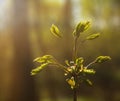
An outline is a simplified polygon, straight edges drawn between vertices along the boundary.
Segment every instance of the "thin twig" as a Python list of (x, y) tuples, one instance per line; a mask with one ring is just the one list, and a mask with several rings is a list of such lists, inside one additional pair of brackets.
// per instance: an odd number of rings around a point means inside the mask
[(78, 37), (75, 37), (74, 40), (73, 53), (73, 60), (76, 60), (77, 56), (77, 45)]
[(95, 63), (95, 61), (94, 61), (90, 63), (86, 66), (84, 67), (87, 68)]

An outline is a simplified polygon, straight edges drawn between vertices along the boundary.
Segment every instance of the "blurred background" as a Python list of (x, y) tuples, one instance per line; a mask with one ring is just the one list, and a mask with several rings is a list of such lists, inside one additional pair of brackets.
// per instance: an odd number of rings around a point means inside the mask
[[(85, 64), (89, 63), (99, 55), (108, 55), (112, 57), (112, 61), (107, 62), (100, 65), (96, 65), (96, 69), (97, 73), (93, 76), (90, 77), (93, 82), (93, 86), (89, 86), (85, 84), (81, 85), (78, 93), (79, 97), (79, 101), (120, 101), (120, 0), (0, 0), (0, 101), (72, 101), (72, 91), (69, 86), (65, 81), (64, 75), (62, 71), (57, 68), (49, 67), (36, 76), (30, 76), (30, 70), (37, 66), (32, 62), (34, 58), (47, 54), (51, 54), (63, 64), (65, 59), (71, 60), (72, 56), (72, 44), (73, 46), (72, 33), (74, 27), (78, 22), (84, 20), (88, 20), (92, 21), (92, 26), (90, 30), (86, 32), (83, 36), (85, 35), (92, 34), (98, 32), (102, 33), (98, 39), (81, 44), (80, 43), (79, 56), (85, 57)], [(53, 23), (58, 26), (61, 31), (64, 35), (64, 39), (58, 39), (51, 35), (49, 29)]]

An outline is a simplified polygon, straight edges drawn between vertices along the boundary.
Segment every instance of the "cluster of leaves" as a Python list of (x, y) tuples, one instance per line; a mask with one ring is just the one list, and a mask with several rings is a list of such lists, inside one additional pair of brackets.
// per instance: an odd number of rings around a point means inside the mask
[(108, 56), (100, 56), (98, 57), (93, 61), (92, 62), (85, 66), (84, 66), (83, 62), (84, 64), (84, 59), (82, 57), (78, 58), (74, 61), (69, 61), (71, 62), (66, 61), (66, 63), (68, 67), (67, 69), (69, 72), (65, 74), (65, 75), (69, 77), (67, 80), (66, 78), (66, 80), (73, 90), (73, 88), (75, 88), (79, 87), (80, 83), (83, 83), (81, 82), (85, 81), (90, 85), (92, 85), (92, 83), (87, 77), (86, 79), (87, 75), (91, 74), (89, 75), (93, 74), (91, 75), (95, 74), (96, 71), (92, 68), (91, 70), (91, 68), (94, 64), (98, 63), (102, 63), (106, 61), (112, 59)]
[(57, 61), (53, 56), (49, 55), (44, 55), (43, 57), (39, 57), (34, 60), (34, 62), (36, 62), (40, 63), (40, 66), (39, 66), (31, 71), (31, 75), (35, 75), (37, 74), (46, 67), (49, 66), (54, 66), (59, 68), (63, 70), (64, 70), (65, 74), (66, 77), (67, 75), (67, 79), (66, 80), (71, 87), (72, 89), (80, 86), (78, 85), (83, 82), (84, 81), (85, 81), (89, 84), (92, 85), (92, 82), (87, 78), (86, 77), (87, 74), (95, 74), (95, 70), (88, 67), (92, 67), (90, 66), (96, 63), (102, 63), (106, 61), (112, 59), (108, 56), (100, 56), (98, 57), (92, 62), (86, 66), (83, 65), (84, 59), (81, 57), (76, 59), (76, 61), (70, 61), (70, 63), (67, 59), (65, 62), (66, 64), (65, 66), (61, 64), (58, 62)]
[[(41, 63), (39, 64), (41, 65), (31, 71), (31, 75), (35, 75), (45, 68), (45, 67), (50, 66), (54, 66), (62, 69), (63, 71), (64, 69), (65, 75), (67, 78), (66, 80), (71, 87), (73, 89), (79, 87), (80, 83), (82, 83), (84, 81), (88, 82), (88, 84), (92, 85), (92, 82), (88, 79), (86, 75), (91, 74), (89, 75), (94, 74), (95, 74), (95, 70), (92, 68), (91, 70), (92, 65), (98, 63), (102, 63), (111, 59), (109, 56), (98, 56), (95, 60), (88, 64), (89, 65), (84, 66), (84, 59), (81, 57), (77, 57), (77, 51), (76, 49), (77, 45), (77, 41), (79, 38), (81, 34), (82, 33), (87, 30), (90, 26), (90, 22), (89, 21), (83, 22), (78, 23), (78, 24), (74, 30), (73, 33), (73, 37), (75, 42), (75, 46), (74, 53), (76, 53), (76, 54), (72, 60), (70, 61), (67, 60), (65, 61), (66, 65), (63, 65), (58, 62), (53, 56), (49, 55), (45, 55), (41, 57), (36, 58), (34, 61), (35, 62)], [(53, 24), (52, 25), (50, 29), (51, 33), (55, 36), (59, 38), (63, 38), (61, 37), (63, 36), (58, 28), (58, 27)], [(98, 33), (96, 34), (92, 34), (88, 36), (87, 36), (85, 40), (91, 40), (95, 39), (101, 35)]]

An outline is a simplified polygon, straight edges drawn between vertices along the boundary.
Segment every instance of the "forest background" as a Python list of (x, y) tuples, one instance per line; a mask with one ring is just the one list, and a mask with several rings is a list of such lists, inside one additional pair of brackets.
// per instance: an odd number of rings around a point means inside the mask
[[(32, 60), (35, 58), (46, 54), (50, 54), (56, 57), (62, 64), (66, 59), (70, 60), (72, 55), (72, 36), (71, 34), (74, 27), (79, 21), (88, 20), (92, 21), (92, 28), (85, 33), (89, 34), (93, 34), (93, 32), (100, 32), (101, 36), (96, 40), (87, 42), (83, 44), (80, 44), (79, 55), (85, 58), (85, 63), (88, 63), (95, 58), (100, 55), (108, 55), (112, 57), (112, 61), (106, 63), (101, 65), (97, 65), (95, 77), (90, 77), (94, 82), (92, 87), (83, 84), (80, 88), (79, 95), (80, 101), (120, 101), (120, 38), (120, 0), (0, 0), (0, 101), (71, 101), (72, 95), (71, 90), (68, 85), (65, 81), (62, 70), (61, 72), (56, 68), (50, 68), (46, 69), (36, 76), (31, 78), (30, 73), (31, 70), (36, 67)], [(49, 30), (53, 23), (58, 26), (64, 35), (64, 38), (59, 40), (52, 36)]]

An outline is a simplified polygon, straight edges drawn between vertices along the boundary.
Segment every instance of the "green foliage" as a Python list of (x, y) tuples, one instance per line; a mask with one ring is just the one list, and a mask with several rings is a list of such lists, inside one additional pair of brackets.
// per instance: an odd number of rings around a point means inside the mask
[(111, 58), (110, 56), (100, 56), (96, 58), (95, 63), (101, 63), (105, 62), (112, 59)]
[(95, 70), (93, 69), (89, 69), (85, 68), (84, 67), (83, 72), (90, 74), (95, 74)]
[(76, 63), (79, 67), (82, 63), (83, 64), (84, 61), (82, 57), (76, 59)]
[[(88, 81), (87, 77), (86, 79), (86, 74), (95, 74), (95, 70), (87, 68), (85, 68), (87, 67), (83, 65), (83, 58), (79, 57), (81, 58), (77, 58), (75, 61), (75, 64), (71, 64), (71, 66), (67, 67), (66, 67), (68, 71), (69, 72), (65, 73), (65, 76), (67, 76), (67, 79), (66, 80), (71, 87), (73, 89), (79, 87), (79, 84), (83, 82), (80, 81), (85, 81), (83, 80)], [(77, 81), (72, 78), (75, 77), (73, 78), (77, 77), (76, 78), (79, 82), (78, 84)], [(90, 82), (86, 82), (89, 84), (90, 84)], [(75, 76), (76, 77), (73, 76), (74, 74)], [(70, 66), (70, 63), (69, 64)]]
[(43, 57), (39, 57), (33, 60), (34, 62), (43, 63), (52, 63), (54, 61), (54, 57), (50, 55), (44, 55)]
[(92, 85), (92, 82), (88, 79), (86, 79), (86, 82), (90, 85)]
[(66, 80), (71, 87), (72, 90), (74, 88), (76, 84), (75, 83), (75, 82), (73, 75), (70, 79), (66, 79)]
[(35, 75), (41, 71), (42, 69), (49, 65), (49, 63), (46, 63), (42, 64), (36, 68), (31, 71), (31, 75)]
[(44, 55), (46, 56), (36, 58), (35, 60), (34, 58), (34, 62), (37, 62), (41, 64), (41, 65), (31, 71), (31, 75), (35, 75), (41, 71), (43, 69), (50, 64), (54, 64), (55, 62), (55, 60), (53, 56), (49, 55)]
[(36, 75), (38, 73), (47, 66), (54, 66), (58, 67), (62, 69), (67, 73), (68, 72), (67, 68), (58, 62), (57, 61), (53, 56), (49, 55), (44, 55), (44, 56), (36, 58), (35, 60), (34, 58), (34, 62), (36, 62), (40, 63), (40, 66), (39, 66), (31, 71), (31, 75)]
[(59, 30), (57, 26), (53, 24), (52, 25), (50, 29), (51, 33), (55, 36), (61, 38), (62, 36), (62, 35)]
[(79, 34), (87, 30), (90, 26), (90, 22), (88, 21), (84, 22), (82, 22), (78, 23), (73, 33), (74, 38), (75, 37), (79, 37), (81, 35)]
[[(45, 55), (41, 57), (39, 57), (35, 59), (34, 58), (34, 62), (36, 62), (40, 63), (40, 66), (39, 66), (31, 71), (31, 75), (35, 75), (45, 68), (45, 67), (50, 66), (54, 66), (59, 68), (63, 70), (65, 73), (66, 80), (69, 85), (70, 85), (71, 89), (76, 90), (84, 80), (86, 82), (90, 85), (92, 85), (92, 82), (89, 80), (87, 75), (92, 75), (96, 73), (96, 71), (94, 69), (90, 68), (88, 68), (94, 64), (99, 63), (100, 63), (110, 60), (111, 60), (110, 56), (98, 56), (95, 60), (91, 62), (87, 65), (85, 67), (84, 62), (84, 61), (83, 57), (76, 58), (78, 57), (77, 51), (78, 47), (77, 46), (78, 38), (79, 38), (81, 33), (87, 30), (90, 26), (90, 22), (88, 21), (85, 22), (82, 22), (78, 23), (76, 27), (73, 32), (74, 46), (73, 51), (74, 55), (72, 60), (70, 61), (66, 60), (65, 63), (67, 65), (63, 65), (58, 62), (53, 56), (49, 55)], [(62, 35), (57, 27), (53, 23), (50, 29), (51, 33), (55, 36), (61, 38), (62, 36)], [(96, 34), (92, 34), (88, 36), (87, 36), (85, 40), (92, 40), (97, 38), (101, 35), (98, 33)], [(73, 101), (76, 101), (76, 97), (75, 100)]]
[(91, 40), (95, 39), (100, 36), (100, 33), (96, 33), (98, 34), (93, 34), (87, 37), (86, 40)]

